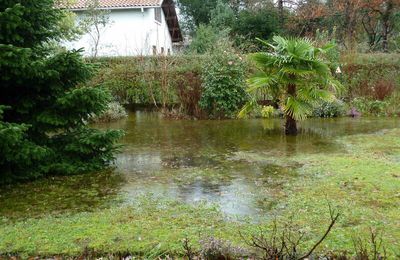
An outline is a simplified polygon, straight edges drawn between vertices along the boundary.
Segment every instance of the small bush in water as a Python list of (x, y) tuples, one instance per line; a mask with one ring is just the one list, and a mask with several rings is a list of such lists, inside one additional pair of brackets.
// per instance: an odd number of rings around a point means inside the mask
[(109, 103), (107, 109), (104, 113), (99, 116), (96, 116), (91, 119), (91, 121), (96, 122), (109, 122), (117, 120), (124, 118), (128, 116), (126, 111), (124, 107), (119, 103), (115, 101)]
[(363, 114), (366, 115), (380, 116), (384, 116), (387, 115), (386, 110), (388, 106), (389, 105), (387, 101), (373, 100), (367, 98), (363, 98), (359, 97), (361, 98), (356, 98), (352, 101), (352, 105), (359, 111)]
[(263, 106), (261, 110), (261, 116), (264, 118), (269, 118), (273, 117), (275, 110), (273, 106)]
[(313, 116), (316, 117), (326, 118), (339, 117), (345, 115), (346, 111), (346, 106), (344, 102), (340, 100), (335, 99), (334, 101), (328, 102), (330, 101), (320, 103), (319, 105), (314, 108), (313, 112)]

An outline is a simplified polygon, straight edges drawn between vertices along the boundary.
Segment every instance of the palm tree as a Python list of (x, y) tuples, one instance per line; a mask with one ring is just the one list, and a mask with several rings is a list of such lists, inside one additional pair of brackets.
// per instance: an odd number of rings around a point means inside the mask
[(263, 52), (252, 54), (251, 58), (256, 64), (258, 71), (254, 76), (247, 81), (249, 87), (248, 90), (252, 101), (246, 104), (240, 112), (238, 117), (242, 117), (257, 105), (257, 98), (262, 93), (277, 99), (284, 113), (286, 119), (285, 126), (285, 133), (288, 135), (297, 135), (297, 120), (305, 119), (312, 111), (313, 107), (318, 103), (322, 101), (328, 101), (334, 98), (333, 92), (339, 90), (341, 85), (338, 81), (334, 79), (327, 63), (320, 56), (335, 45), (330, 44), (320, 48), (314, 47), (312, 41), (306, 38), (299, 39), (295, 38), (288, 39), (278, 36), (274, 36), (272, 44), (259, 40), (273, 51), (269, 52)]

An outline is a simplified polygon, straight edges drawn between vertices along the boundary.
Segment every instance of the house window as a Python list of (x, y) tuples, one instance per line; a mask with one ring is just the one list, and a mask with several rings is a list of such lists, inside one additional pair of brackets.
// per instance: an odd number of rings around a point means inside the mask
[(154, 44), (152, 47), (152, 49), (153, 55), (157, 55), (157, 48)]
[(171, 53), (171, 52), (170, 48), (168, 48), (167, 53), (169, 56)]
[(161, 8), (154, 8), (155, 20), (160, 23), (162, 23), (161, 12)]
[(161, 47), (161, 53), (163, 56), (164, 52), (164, 47)]

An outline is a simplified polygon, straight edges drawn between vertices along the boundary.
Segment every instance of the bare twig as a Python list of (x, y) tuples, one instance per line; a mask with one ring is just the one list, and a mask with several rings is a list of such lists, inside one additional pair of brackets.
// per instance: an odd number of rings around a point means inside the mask
[(324, 234), (318, 242), (314, 244), (314, 245), (308, 252), (308, 253), (303, 256), (297, 259), (300, 259), (298, 260), (304, 259), (310, 256), (313, 252), (325, 239), (328, 235), (335, 224), (340, 215), (340, 213), (336, 213), (332, 208), (330, 204), (329, 205), (329, 209), (331, 221), (330, 224)]

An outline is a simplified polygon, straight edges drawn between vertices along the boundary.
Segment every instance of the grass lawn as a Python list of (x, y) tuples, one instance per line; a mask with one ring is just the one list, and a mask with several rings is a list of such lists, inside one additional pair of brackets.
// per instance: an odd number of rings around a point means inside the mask
[[(370, 228), (377, 229), (382, 233), (387, 253), (391, 258), (400, 257), (400, 128), (375, 133), (342, 137), (335, 140), (346, 147), (347, 152), (342, 153), (296, 155), (290, 159), (303, 165), (299, 170), (299, 177), (287, 191), (289, 196), (278, 205), (281, 209), (277, 220), (293, 219), (293, 224), (299, 226), (309, 234), (307, 244), (318, 239), (329, 223), (328, 202), (341, 213), (340, 220), (318, 250), (320, 251), (335, 250), (353, 250), (352, 241), (354, 237), (369, 238)], [(98, 210), (94, 212), (66, 214), (21, 220), (11, 220), (3, 219), (0, 223), (0, 254), (15, 253), (25, 256), (34, 255), (79, 255), (86, 247), (101, 253), (129, 252), (150, 258), (163, 253), (178, 255), (182, 253), (182, 239), (188, 237), (196, 246), (201, 238), (212, 236), (231, 241), (235, 244), (244, 245), (238, 230), (245, 234), (255, 232), (259, 226), (268, 226), (272, 218), (265, 219), (258, 223), (247, 221), (237, 221), (226, 217), (215, 207), (200, 203), (196, 205), (187, 205), (180, 202), (148, 197), (144, 197), (134, 204)]]

